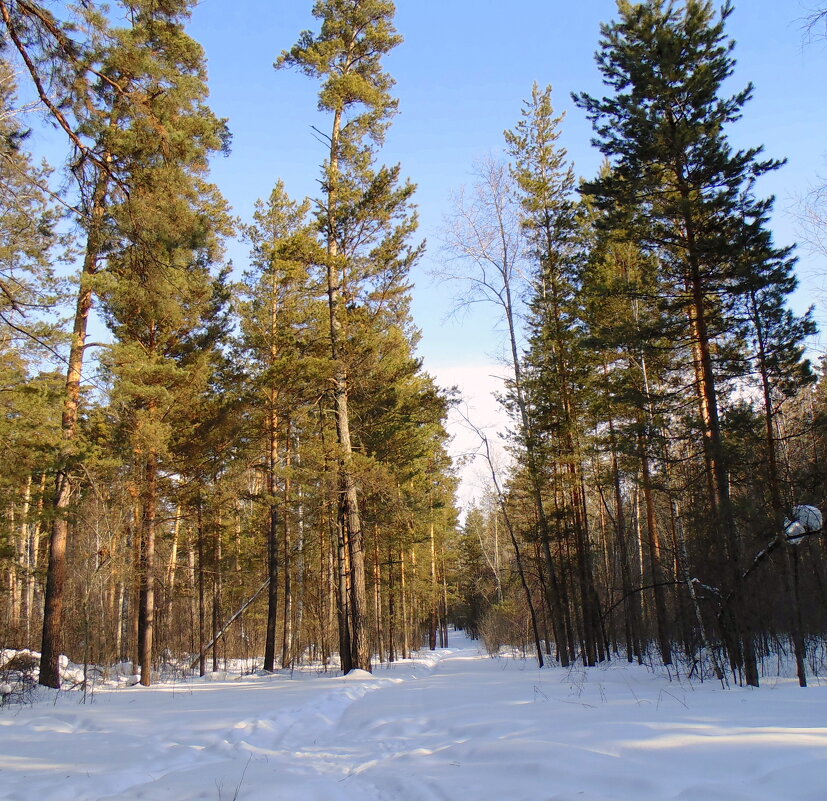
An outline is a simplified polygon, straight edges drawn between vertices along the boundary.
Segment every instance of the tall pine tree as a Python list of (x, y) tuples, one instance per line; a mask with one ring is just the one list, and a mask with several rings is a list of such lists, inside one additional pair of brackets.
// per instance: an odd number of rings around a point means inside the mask
[(278, 58), (276, 68), (293, 67), (320, 81), (319, 108), (331, 115), (328, 157), (322, 169), (322, 197), (317, 200), (319, 232), (326, 249), (325, 268), (329, 315), (329, 334), (334, 410), (339, 451), (340, 535), (341, 543), (339, 565), (342, 586), (348, 585), (347, 597), (341, 599), (340, 651), (343, 669), (371, 669), (368, 635), (364, 534), (354, 456), (354, 433), (349, 402), (354, 371), (359, 369), (351, 357), (352, 321), (363, 311), (369, 312), (406, 304), (406, 273), (421, 251), (407, 243), (417, 224), (409, 206), (413, 185), (400, 182), (400, 167), (375, 166), (376, 154), (398, 105), (390, 92), (394, 81), (382, 68), (382, 58), (402, 41), (393, 26), (394, 4), (386, 0), (317, 0), (312, 13), (322, 23), (319, 33), (303, 32), (297, 44)]
[(754, 184), (757, 177), (779, 167), (781, 162), (761, 159), (761, 148), (732, 149), (725, 129), (739, 118), (752, 93), (751, 85), (731, 96), (724, 95), (724, 82), (734, 73), (733, 42), (726, 37), (725, 24), (733, 9), (727, 1), (718, 12), (710, 0), (650, 0), (638, 3), (620, 0), (618, 20), (604, 26), (596, 59), (606, 85), (614, 92), (602, 98), (580, 95), (575, 98), (592, 119), (600, 149), (611, 161), (612, 169), (585, 189), (606, 214), (621, 213), (628, 236), (656, 254), (667, 283), (680, 288), (674, 300), (674, 310), (685, 318), (691, 343), (699, 424), (702, 432), (710, 512), (729, 567), (728, 590), (731, 595), (731, 624), (727, 626), (731, 658), (743, 671), (746, 682), (757, 686), (758, 673), (750, 621), (743, 597), (740, 576), (743, 549), (730, 492), (730, 472), (721, 415), (722, 392), (726, 375), (722, 353), (744, 333), (733, 310), (746, 287), (740, 275), (752, 237), (745, 232), (765, 225), (770, 202), (755, 197)]

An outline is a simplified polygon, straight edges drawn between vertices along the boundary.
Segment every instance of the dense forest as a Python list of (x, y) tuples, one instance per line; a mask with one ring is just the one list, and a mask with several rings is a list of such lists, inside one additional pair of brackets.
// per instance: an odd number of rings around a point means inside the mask
[[(508, 469), (501, 468), (482, 429), (478, 456), (491, 477), (487, 497), (460, 515), (446, 425), (457, 393), (437, 385), (418, 358), (410, 273), (422, 255), (412, 185), (381, 151), (399, 104), (382, 60), (402, 41), (389, 0), (317, 0), (292, 48), (274, 56), (276, 70), (295, 70), (308, 78), (307, 111), (324, 113), (324, 159), (306, 165), (318, 178), (316, 198), (291, 198), (279, 177), (249, 220), (238, 220), (210, 178), (210, 160), (231, 147), (231, 126), (208, 107), (205, 51), (186, 31), (195, 0), (117, 0), (111, 4), (0, 0), (0, 437), (7, 455), (0, 467), (0, 647), (40, 652), (39, 683), (59, 688), (62, 656), (95, 669), (130, 661), (142, 684), (242, 658), (268, 671), (309, 663), (350, 671), (446, 644), (451, 624), (483, 639), (487, 648), (518, 647), (542, 665), (626, 660), (667, 665), (688, 675), (754, 685), (789, 659), (801, 682), (824, 667), (827, 626), (827, 556), (819, 511), (827, 492), (825, 384), (806, 356), (813, 315), (790, 311), (797, 257), (772, 239), (773, 199), (760, 196), (755, 182), (783, 165), (755, 148), (735, 149), (727, 135), (753, 93), (750, 84), (729, 95), (736, 63), (726, 24), (733, 9), (705, 0), (619, 0), (616, 18), (602, 26), (596, 54), (605, 95), (577, 94), (605, 160), (598, 175), (580, 179), (567, 159), (551, 88), (536, 84), (502, 143), (504, 158), (484, 161), (445, 226), (446, 271), (505, 325), (510, 374), (501, 401), (510, 416)], [(31, 115), (60, 132), (66, 158), (50, 168), (29, 148)], [(225, 244), (235, 237), (246, 243), (247, 264), (230, 266)], [(815, 192), (809, 215), (817, 231), (825, 193)], [(821, 34), (823, 11), (811, 19), (813, 35)]]

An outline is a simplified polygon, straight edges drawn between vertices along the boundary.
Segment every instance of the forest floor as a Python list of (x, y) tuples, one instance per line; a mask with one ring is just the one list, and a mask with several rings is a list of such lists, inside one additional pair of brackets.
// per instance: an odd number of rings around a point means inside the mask
[(790, 679), (767, 679), (759, 689), (723, 688), (717, 682), (690, 683), (626, 663), (591, 669), (537, 669), (530, 660), (486, 656), (474, 642), (452, 633), (451, 647), (347, 677), (303, 673), (98, 690), (81, 705), (77, 692), (44, 696), (31, 705), (0, 709), (0, 799), (19, 801), (189, 801), (194, 798), (221, 801), (463, 801), (665, 801), (675, 799), (714, 801), (823, 801), (827, 796), (827, 680), (802, 689)]

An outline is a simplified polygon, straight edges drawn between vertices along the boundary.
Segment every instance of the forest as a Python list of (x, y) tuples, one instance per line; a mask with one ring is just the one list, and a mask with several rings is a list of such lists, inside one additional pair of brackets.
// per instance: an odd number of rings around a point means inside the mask
[[(401, 101), (384, 61), (402, 41), (391, 0), (320, 0), (307, 4), (307, 26), (259, 80), (277, 83), (287, 70), (307, 79), (305, 118), (322, 114), (306, 169), (317, 178), (315, 197), (292, 197), (277, 174), (250, 219), (239, 219), (211, 178), (211, 164), (232, 147), (232, 124), (209, 108), (206, 52), (187, 30), (197, 0), (0, 1), (0, 443), (0, 649), (13, 654), (0, 673), (27, 671), (42, 685), (59, 689), (67, 660), (84, 667), (84, 683), (121, 663), (145, 686), (171, 676), (204, 675), (235, 659), (270, 672), (309, 664), (349, 673), (446, 645), (454, 627), (483, 642), (492, 655), (509, 646), (542, 665), (594, 665), (614, 660), (669, 666), (686, 677), (755, 686), (788, 664), (802, 685), (826, 669), (827, 547), (820, 529), (827, 484), (827, 389), (813, 349), (814, 314), (792, 311), (797, 251), (775, 243), (771, 223), (774, 199), (759, 192), (760, 178), (784, 167), (760, 146), (734, 147), (728, 134), (752, 99), (727, 27), (734, 8), (708, 0), (621, 0), (594, 42), (604, 92), (576, 94), (604, 161), (597, 175), (578, 176), (559, 138), (566, 122), (549, 85), (536, 83), (501, 143), (504, 156), (482, 161), (446, 223), (444, 279), (462, 284), (465, 303), (482, 304), (503, 327), (508, 377), (500, 402), (509, 415), (505, 467), (490, 433), (468, 420), (478, 439), (477, 458), (491, 480), (484, 498), (460, 510), (448, 418), (460, 405), (456, 388), (440, 386), (418, 356), (411, 274), (426, 248), (417, 233), (416, 188), (382, 150)], [(50, 166), (34, 147), (33, 126), (48, 126), (62, 144), (61, 162)], [(807, 211), (816, 246), (827, 219), (824, 189), (813, 191)], [(815, 11), (807, 24), (814, 39), (823, 36), (827, 11)], [(230, 263), (229, 241), (242, 241), (247, 262)]]

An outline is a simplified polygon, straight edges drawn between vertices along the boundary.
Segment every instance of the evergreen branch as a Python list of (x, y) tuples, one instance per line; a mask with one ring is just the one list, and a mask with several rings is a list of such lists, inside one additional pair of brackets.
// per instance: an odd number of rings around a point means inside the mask
[(8, 6), (5, 0), (0, 0), (0, 12), (10, 37), (26, 66), (40, 99), (76, 147), (93, 161), (98, 164), (98, 159), (82, 141), (69, 124), (64, 114), (51, 99), (43, 84), (38, 70), (26, 47), (21, 40), (11, 17)]

